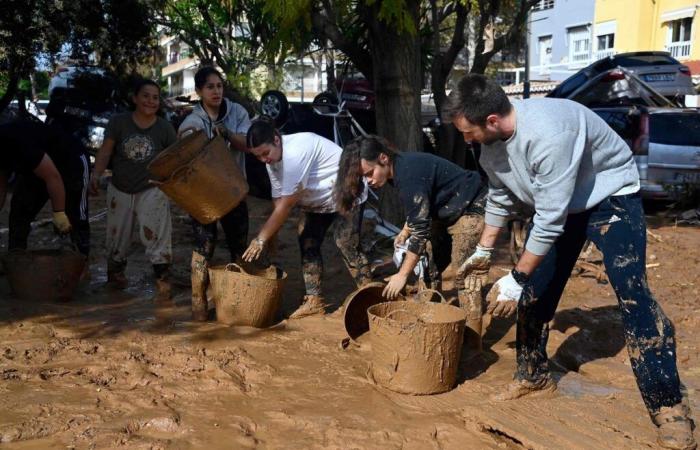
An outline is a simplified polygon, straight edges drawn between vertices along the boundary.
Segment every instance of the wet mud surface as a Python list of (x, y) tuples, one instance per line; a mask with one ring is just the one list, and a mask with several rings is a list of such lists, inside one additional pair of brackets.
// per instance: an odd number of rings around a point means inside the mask
[[(394, 393), (371, 383), (366, 377), (370, 350), (364, 345), (339, 346), (345, 335), (340, 304), (352, 289), (352, 281), (331, 238), (324, 243), (325, 295), (332, 307), (329, 316), (283, 321), (298, 305), (304, 293), (294, 221), (289, 221), (281, 234), (276, 260), (289, 275), (276, 324), (265, 330), (191, 321), (188, 286), (191, 243), (189, 223), (175, 207), (173, 228), (176, 289), (173, 305), (159, 306), (152, 304), (153, 282), (151, 270), (136, 236), (126, 273), (131, 285), (124, 292), (105, 288), (104, 217), (93, 223), (94, 252), (91, 256), (91, 280), (80, 285), (76, 298), (70, 303), (29, 303), (11, 297), (5, 276), (0, 274), (0, 442), (3, 448), (29, 449), (70, 448), (192, 449), (196, 448), (383, 449), (655, 448), (655, 434), (632, 376), (615, 298), (611, 288), (592, 277), (571, 278), (553, 323), (548, 350), (559, 386), (557, 393), (507, 402), (491, 400), (511, 379), (514, 368), (514, 322), (485, 319), (484, 354), (477, 358), (463, 350), (455, 390), (439, 395), (411, 396)], [(653, 226), (648, 250), (649, 284), (676, 329), (680, 374), (687, 388), (693, 413), (697, 418), (700, 383), (700, 309), (699, 298), (700, 229)], [(269, 203), (250, 200), (251, 232), (255, 233), (271, 208)], [(39, 227), (30, 238), (39, 248), (57, 244), (48, 227)], [(507, 255), (501, 254), (501, 265), (491, 270), (491, 282), (507, 271)], [(92, 199), (91, 216), (99, 215), (105, 207), (102, 198)], [(224, 263), (225, 248), (219, 247), (213, 263)], [(0, 228), (6, 226), (6, 211), (0, 218)], [(4, 246), (7, 234), (0, 234)]]

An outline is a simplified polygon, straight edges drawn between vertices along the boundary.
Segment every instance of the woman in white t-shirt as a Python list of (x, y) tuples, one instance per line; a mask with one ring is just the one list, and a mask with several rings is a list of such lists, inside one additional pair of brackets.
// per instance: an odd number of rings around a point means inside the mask
[(293, 208), (298, 205), (303, 211), (298, 229), (306, 294), (300, 307), (289, 318), (296, 318), (325, 312), (325, 304), (322, 294), (321, 283), (323, 268), (321, 246), (328, 229), (333, 225), (335, 242), (342, 254), (345, 263), (358, 286), (371, 281), (370, 266), (367, 258), (359, 249), (359, 221), (361, 216), (359, 207), (347, 216), (339, 215), (333, 194), (342, 149), (330, 140), (313, 133), (299, 133), (281, 136), (272, 123), (265, 120), (260, 120), (252, 124), (247, 134), (247, 144), (250, 151), (259, 160), (265, 163), (270, 177), (274, 210), (243, 255), (244, 260), (251, 261), (259, 258), (266, 249), (269, 242), (283, 225)]

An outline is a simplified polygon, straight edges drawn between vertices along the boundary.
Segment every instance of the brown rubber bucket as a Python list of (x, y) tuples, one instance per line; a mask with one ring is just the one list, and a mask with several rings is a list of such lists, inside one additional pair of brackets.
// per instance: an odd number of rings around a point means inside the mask
[[(367, 311), (370, 306), (389, 301), (381, 295), (386, 284), (381, 282), (371, 282), (359, 288), (348, 295), (344, 302), (344, 325), (348, 336), (354, 343), (361, 336), (369, 331), (369, 323)], [(397, 301), (406, 300), (401, 295), (393, 301)]]
[(171, 145), (157, 155), (149, 164), (147, 168), (153, 179), (160, 181), (166, 180), (179, 168), (186, 165), (202, 151), (209, 141), (206, 133), (202, 130), (197, 130)]
[(176, 169), (166, 181), (157, 185), (165, 194), (202, 224), (212, 223), (226, 214), (234, 208), (246, 197), (249, 187), (244, 176), (222, 138), (218, 136), (208, 143), (203, 150), (187, 164)]
[(3, 263), (8, 280), (13, 292), (21, 299), (31, 301), (67, 301), (71, 299), (77, 286), (86, 263), (86, 257), (76, 250), (59, 249), (55, 250), (13, 250), (3, 256)]
[(445, 304), (436, 303), (388, 302), (371, 306), (368, 311), (370, 329), (371, 355), (370, 375), (376, 383), (393, 391), (407, 394), (420, 395), (441, 393), (451, 390), (456, 382), (465, 325), (466, 313), (459, 308)]
[(215, 303), (217, 321), (229, 325), (242, 325), (263, 328), (272, 325), (281, 302), (283, 289), (288, 275), (278, 267), (271, 266), (266, 269), (258, 270), (247, 267), (244, 268), (237, 264), (228, 264), (209, 268), (211, 294)]

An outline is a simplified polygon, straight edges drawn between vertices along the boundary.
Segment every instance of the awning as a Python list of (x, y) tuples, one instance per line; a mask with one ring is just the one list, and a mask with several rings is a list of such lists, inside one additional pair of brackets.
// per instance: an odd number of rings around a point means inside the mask
[(662, 22), (667, 22), (691, 17), (695, 16), (696, 6), (689, 7), (675, 10), (673, 10), (662, 13), (660, 17)]

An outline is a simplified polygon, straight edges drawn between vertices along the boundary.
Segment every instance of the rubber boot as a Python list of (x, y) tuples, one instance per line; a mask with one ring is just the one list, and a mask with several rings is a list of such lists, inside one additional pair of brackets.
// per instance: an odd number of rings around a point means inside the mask
[(697, 445), (693, 435), (693, 423), (689, 416), (689, 411), (686, 405), (680, 403), (672, 407), (663, 407), (653, 418), (653, 422), (658, 426), (657, 433), (657, 442), (662, 448), (681, 450), (693, 450), (697, 448)]
[(171, 288), (171, 284), (169, 280), (169, 272), (170, 264), (154, 264), (153, 267), (156, 278), (156, 291), (152, 299), (156, 303), (169, 303), (172, 299)]
[(197, 252), (193, 252), (192, 256), (191, 267), (192, 304), (192, 318), (196, 321), (206, 321), (208, 318), (208, 307), (206, 291), (209, 283), (208, 268), (208, 262), (205, 257)]
[(107, 263), (107, 284), (110, 288), (122, 290), (128, 288), (128, 281), (125, 275), (126, 262), (121, 262), (115, 261), (110, 258)]
[(468, 349), (478, 354), (482, 352), (482, 317), (483, 317), (481, 292), (475, 292), (461, 288), (458, 292), (458, 299), (460, 307), (467, 313), (464, 341)]
[(316, 295), (305, 295), (301, 305), (289, 318), (292, 319), (297, 319), (308, 316), (315, 315), (321, 315), (325, 314), (325, 309), (326, 305), (324, 301), (323, 297)]

